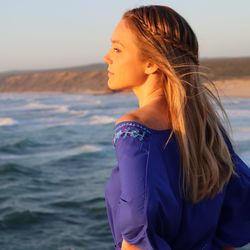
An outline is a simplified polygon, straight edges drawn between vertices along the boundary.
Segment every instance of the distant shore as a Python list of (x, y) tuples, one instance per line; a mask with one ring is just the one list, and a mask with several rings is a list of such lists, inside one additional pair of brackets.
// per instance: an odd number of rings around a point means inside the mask
[[(92, 95), (115, 94), (117, 93), (122, 94), (132, 94), (131, 91), (117, 91), (111, 90), (108, 86), (107, 65), (103, 64), (92, 64), (83, 66), (67, 68), (62, 68), (43, 70), (36, 70), (14, 71), (4, 72), (0, 73), (0, 93), (22, 93), (26, 94), (31, 93), (50, 94), (88, 94)], [(201, 65), (200, 69), (208, 78), (214, 82), (220, 96), (250, 98), (250, 57), (244, 57), (242, 58), (223, 58), (205, 59), (201, 60)]]

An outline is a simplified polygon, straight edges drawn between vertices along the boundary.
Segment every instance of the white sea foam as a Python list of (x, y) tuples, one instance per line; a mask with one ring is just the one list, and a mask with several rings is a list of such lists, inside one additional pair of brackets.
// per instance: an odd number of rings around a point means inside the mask
[(37, 102), (33, 102), (29, 103), (23, 106), (22, 109), (32, 110), (33, 109), (46, 109), (51, 108), (50, 106)]
[(38, 110), (54, 109), (59, 112), (68, 112), (69, 110), (67, 106), (65, 105), (49, 105), (38, 102), (33, 102), (29, 103), (22, 107), (22, 109), (26, 109), (31, 110), (33, 109)]
[[(98, 152), (102, 151), (102, 147), (92, 144), (85, 144), (85, 145), (69, 149), (67, 149), (59, 151), (53, 151), (34, 153), (32, 154), (32, 158), (35, 159), (39, 159), (38, 164), (42, 164), (48, 161), (54, 160), (58, 160), (62, 158), (78, 155), (84, 153), (91, 153)], [(24, 160), (28, 157), (30, 157), (30, 153), (26, 154), (23, 153), (22, 155), (8, 154), (2, 154), (2, 158), (0, 159), (9, 160), (24, 159)]]
[(247, 110), (241, 109), (227, 109), (226, 111), (229, 116), (232, 117), (249, 117), (250, 119), (250, 109), (245, 109)]
[(85, 144), (87, 145), (82, 145), (84, 146), (80, 147), (80, 150), (86, 153), (87, 152), (98, 152), (102, 151), (102, 148), (99, 146), (98, 146), (91, 144)]
[(0, 126), (9, 126), (14, 125), (18, 123), (17, 121), (11, 118), (7, 117), (0, 117)]
[(62, 99), (67, 101), (68, 100), (73, 101), (71, 100), (81, 101), (81, 103), (88, 103), (93, 104), (100, 103), (103, 101), (99, 99), (96, 99), (100, 97), (96, 96), (93, 96), (88, 94), (84, 95), (86, 94), (71, 94), (67, 95), (61, 94), (59, 95), (63, 98)]
[(250, 169), (250, 151), (245, 151), (242, 153), (240, 153), (236, 151), (236, 152), (239, 156), (246, 164)]
[(42, 127), (45, 128), (53, 127), (58, 126), (69, 126), (77, 124), (75, 123), (77, 122), (73, 119), (67, 119), (63, 120), (55, 119), (54, 117), (52, 118), (46, 118), (46, 119), (44, 118), (36, 119), (36, 123), (39, 125), (40, 124), (42, 124)]
[(69, 108), (67, 106), (61, 105), (63, 106), (53, 106), (53, 108), (54, 108), (56, 112), (63, 113), (69, 112)]
[(221, 99), (223, 104), (239, 104), (242, 100), (241, 99), (233, 98), (227, 98), (229, 97), (226, 98), (222, 97)]
[(80, 116), (84, 116), (90, 112), (88, 111), (79, 111), (81, 110), (78, 111), (74, 110), (70, 110), (69, 113), (73, 115)]
[(37, 102), (32, 102), (22, 107), (21, 109), (28, 110), (53, 110), (54, 112), (61, 113), (67, 113), (78, 116), (83, 116), (87, 114), (88, 112), (89, 111), (79, 110), (70, 110), (70, 108), (66, 105), (49, 105)]
[(94, 115), (96, 116), (92, 116), (90, 119), (89, 124), (108, 124), (116, 121), (116, 119), (115, 118), (111, 116), (99, 115)]
[(53, 111), (60, 113), (67, 113), (78, 116), (85, 116), (88, 112), (89, 111), (77, 110), (70, 110), (67, 106), (61, 105), (63, 106), (56, 106), (55, 104), (54, 108), (55, 110)]
[(250, 140), (250, 127), (239, 127), (237, 128), (233, 128), (233, 138), (238, 141), (243, 141)]
[(38, 155), (39, 157), (41, 156), (46, 157), (50, 156), (53, 158), (54, 155), (55, 157), (56, 158), (61, 158), (62, 156), (65, 157), (77, 155), (83, 153), (98, 152), (102, 151), (102, 148), (93, 144), (85, 144), (85, 145), (69, 149), (60, 151), (52, 152), (39, 153)]
[[(62, 150), (58, 151), (40, 152), (31, 154), (33, 159), (34, 159), (34, 165), (39, 164), (44, 164), (49, 161), (53, 161), (62, 159), (63, 158), (78, 155), (84, 153), (91, 153), (98, 152), (102, 151), (102, 147), (91, 144), (86, 144), (81, 146), (69, 149)], [(2, 154), (2, 159), (7, 160), (14, 160), (18, 159), (23, 160), (30, 158), (30, 153), (26, 154), (23, 153), (22, 155), (8, 154), (6, 155)]]
[(237, 129), (237, 131), (242, 132), (246, 133), (244, 132), (250, 132), (250, 127), (241, 127)]

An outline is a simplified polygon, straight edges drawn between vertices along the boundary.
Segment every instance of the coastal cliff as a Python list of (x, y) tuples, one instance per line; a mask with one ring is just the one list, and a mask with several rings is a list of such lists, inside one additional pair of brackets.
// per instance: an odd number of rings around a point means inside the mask
[(47, 70), (29, 71), (23, 71), (7, 72), (0, 75), (0, 92), (61, 92), (65, 93), (88, 92), (107, 92), (105, 93), (113, 92), (108, 88), (107, 83), (108, 78), (107, 76), (106, 69), (104, 64), (95, 64), (81, 67), (68, 68), (64, 69)]

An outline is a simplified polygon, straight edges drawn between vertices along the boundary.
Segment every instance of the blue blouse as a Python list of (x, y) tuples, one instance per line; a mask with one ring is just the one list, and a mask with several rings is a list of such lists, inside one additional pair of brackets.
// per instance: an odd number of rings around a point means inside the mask
[(105, 186), (105, 200), (107, 215), (115, 245), (115, 249), (120, 250), (123, 238), (129, 243), (143, 250), (218, 250), (225, 246), (240, 247), (250, 242), (250, 169), (234, 151), (230, 142), (225, 139), (235, 163), (237, 175), (232, 176), (228, 184), (224, 186), (223, 191), (219, 193), (212, 199), (207, 198), (193, 205), (183, 198), (181, 190), (181, 167), (177, 140), (174, 133), (164, 150), (163, 147), (164, 143), (173, 130), (157, 130), (149, 128), (139, 122), (131, 121), (123, 121), (114, 126), (113, 141), (117, 160), (117, 164), (113, 169), (110, 177)]

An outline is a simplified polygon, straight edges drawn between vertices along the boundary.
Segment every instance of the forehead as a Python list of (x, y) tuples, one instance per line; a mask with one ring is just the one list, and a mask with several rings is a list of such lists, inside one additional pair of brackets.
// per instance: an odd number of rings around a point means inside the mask
[(135, 41), (135, 37), (131, 31), (128, 27), (125, 21), (121, 19), (115, 28), (112, 34), (111, 40), (114, 41), (118, 41), (124, 45), (124, 46), (129, 47), (133, 46), (133, 45)]

